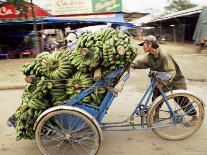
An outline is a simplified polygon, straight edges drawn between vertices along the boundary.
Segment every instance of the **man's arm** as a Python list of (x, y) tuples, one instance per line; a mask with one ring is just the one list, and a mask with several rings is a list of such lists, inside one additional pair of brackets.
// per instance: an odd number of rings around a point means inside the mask
[(137, 60), (131, 64), (133, 64), (133, 66), (131, 66), (135, 69), (145, 69), (149, 68), (149, 59), (147, 54), (143, 55), (141, 55), (143, 56), (137, 59), (139, 60)]
[(164, 61), (164, 68), (165, 72), (169, 72), (167, 73), (171, 74), (172, 78), (173, 80), (176, 74), (176, 69), (174, 64), (173, 61), (172, 57), (169, 55), (167, 55)]

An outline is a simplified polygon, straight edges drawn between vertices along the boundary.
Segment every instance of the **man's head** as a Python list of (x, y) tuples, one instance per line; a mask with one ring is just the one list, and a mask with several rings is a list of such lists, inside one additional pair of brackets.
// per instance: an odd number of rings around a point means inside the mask
[(143, 41), (140, 43), (139, 44), (141, 47), (142, 45), (145, 52), (150, 52), (152, 50), (159, 48), (159, 45), (157, 44), (157, 40), (155, 36), (151, 35), (150, 35), (146, 37), (145, 37)]

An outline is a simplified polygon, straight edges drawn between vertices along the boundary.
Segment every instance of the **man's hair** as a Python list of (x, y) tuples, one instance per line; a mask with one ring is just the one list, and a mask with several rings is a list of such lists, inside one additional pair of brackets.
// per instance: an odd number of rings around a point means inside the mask
[(153, 42), (152, 43), (152, 47), (155, 49), (159, 48), (159, 45), (157, 43)]
[(147, 44), (151, 43), (152, 44), (152, 48), (156, 49), (160, 47), (159, 46), (156, 42), (146, 41)]

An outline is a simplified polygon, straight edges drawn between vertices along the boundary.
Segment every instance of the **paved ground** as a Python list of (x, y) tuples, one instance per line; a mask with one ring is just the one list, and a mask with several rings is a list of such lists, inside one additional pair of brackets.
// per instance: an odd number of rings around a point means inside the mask
[[(135, 155), (139, 154), (152, 155), (171, 155), (175, 154), (184, 155), (207, 155), (207, 123), (205, 119), (204, 123), (197, 133), (187, 139), (179, 141), (170, 141), (164, 140), (156, 136), (152, 131), (120, 132), (104, 132), (104, 140), (99, 151), (98, 155), (104, 155), (108, 154), (113, 155)], [(19, 104), (21, 99), (22, 90), (5, 90), (0, 92), (0, 154), (5, 155), (36, 155), (40, 154), (38, 151), (34, 141), (27, 140), (15, 141), (15, 130), (6, 126), (6, 120), (15, 110)], [(185, 46), (170, 44), (172, 45), (164, 45), (165, 48), (170, 51), (180, 66), (187, 79), (188, 89), (196, 94), (203, 99), (207, 105), (207, 52), (205, 51), (201, 54), (197, 54), (194, 47), (185, 45)], [(115, 99), (106, 116), (104, 121), (112, 121), (123, 120), (128, 116), (135, 106), (148, 84), (149, 80), (147, 77), (148, 70), (136, 70), (131, 73), (130, 78), (126, 84), (122, 93)], [(0, 61), (0, 84), (7, 84), (13, 82), (23, 84), (24, 78), (19, 71), (23, 62), (32, 61), (29, 59), (19, 61), (15, 60), (4, 61)]]
[(24, 63), (29, 62), (30, 62), (34, 59), (12, 59), (8, 60), (0, 60), (0, 87), (10, 86), (15, 85), (20, 85), (24, 84), (24, 76), (21, 71), (21, 69)]

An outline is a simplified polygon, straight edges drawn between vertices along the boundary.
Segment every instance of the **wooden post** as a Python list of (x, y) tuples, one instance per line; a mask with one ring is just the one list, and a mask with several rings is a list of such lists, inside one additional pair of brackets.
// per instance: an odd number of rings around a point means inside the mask
[(184, 18), (184, 24), (182, 24), (183, 32), (183, 46), (185, 43), (185, 28), (186, 22)]
[(160, 20), (160, 38), (162, 38), (162, 25)]
[(173, 31), (174, 43), (178, 42), (176, 40), (176, 35), (175, 26), (173, 26)]
[(35, 42), (35, 46), (37, 53), (37, 54), (41, 52), (40, 46), (39, 37), (37, 29), (36, 20), (34, 9), (33, 4), (33, 0), (30, 0), (32, 12), (33, 24), (34, 38)]

